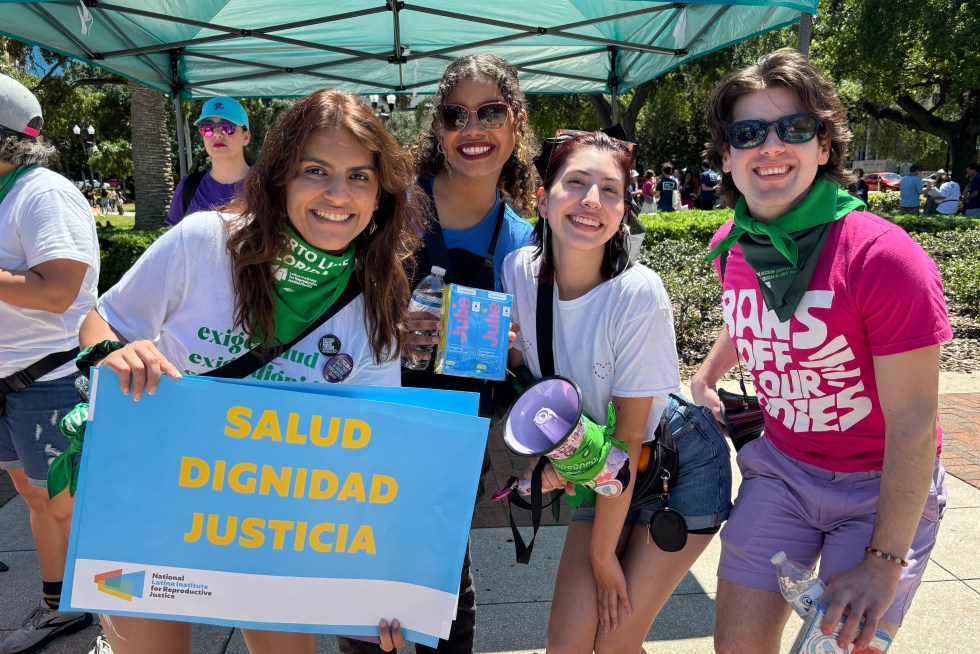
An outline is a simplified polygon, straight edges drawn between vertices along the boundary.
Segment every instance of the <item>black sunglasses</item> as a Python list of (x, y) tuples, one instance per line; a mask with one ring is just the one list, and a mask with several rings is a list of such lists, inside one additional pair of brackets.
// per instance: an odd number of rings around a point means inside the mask
[(726, 127), (727, 140), (731, 147), (738, 149), (749, 149), (757, 147), (765, 142), (770, 127), (775, 126), (777, 135), (783, 143), (796, 144), (808, 142), (816, 136), (822, 124), (818, 117), (803, 113), (785, 116), (770, 122), (759, 120), (748, 120), (733, 122)]
[[(506, 123), (510, 110), (510, 106), (503, 102), (491, 102), (478, 106), (475, 111), (477, 118), (484, 129), (489, 130), (501, 129)], [(463, 131), (468, 124), (471, 111), (467, 107), (457, 104), (444, 103), (439, 105), (439, 109), (442, 125), (447, 131)]]

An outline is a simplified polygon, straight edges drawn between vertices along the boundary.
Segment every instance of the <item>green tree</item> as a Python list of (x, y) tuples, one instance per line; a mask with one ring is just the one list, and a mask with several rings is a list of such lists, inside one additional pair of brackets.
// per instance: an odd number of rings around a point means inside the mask
[(89, 166), (103, 178), (116, 178), (123, 182), (134, 174), (134, 168), (132, 146), (128, 140), (120, 139), (111, 141), (103, 141), (98, 143), (96, 152), (89, 157)]
[(949, 146), (953, 177), (963, 181), (967, 163), (975, 159), (980, 126), (980, 18), (975, 0), (824, 0), (820, 3), (813, 43), (814, 58), (835, 79), (845, 101), (856, 114), (887, 120), (940, 138)]

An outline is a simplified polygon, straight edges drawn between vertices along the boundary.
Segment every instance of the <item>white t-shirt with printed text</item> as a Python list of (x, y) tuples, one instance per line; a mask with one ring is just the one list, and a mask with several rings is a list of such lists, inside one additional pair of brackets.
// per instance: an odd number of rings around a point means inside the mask
[[(654, 402), (648, 418), (644, 441), (652, 440), (666, 404), (666, 395), (680, 391), (680, 381), (671, 306), (661, 280), (655, 272), (641, 265), (634, 265), (621, 274), (600, 284), (580, 298), (564, 301), (553, 295), (554, 312), (553, 343), (555, 373), (573, 380), (581, 388), (585, 413), (599, 424), (606, 424), (607, 408), (613, 397), (654, 397)], [(521, 326), (517, 347), (521, 347), (525, 363), (535, 378), (541, 378), (536, 331), (537, 278), (541, 259), (532, 260), (534, 247), (526, 247), (510, 254), (505, 261), (503, 272), (503, 289), (514, 296), (512, 320)]]
[[(231, 260), (226, 247), (232, 215), (204, 211), (178, 224), (153, 244), (119, 282), (98, 301), (97, 311), (127, 341), (152, 340), (165, 357), (186, 374), (203, 374), (241, 356), (251, 345), (247, 336), (234, 322), (234, 303)], [(396, 347), (392, 345), (392, 358), (379, 364), (374, 361), (364, 317), (363, 295), (359, 295), (312, 333), (280, 356), (250, 376), (259, 380), (321, 383), (332, 381), (364, 385), (400, 386), (400, 365)]]
[[(19, 178), (0, 205), (0, 269), (11, 271), (24, 271), (49, 261), (63, 259), (82, 262), (88, 265), (79, 293), (71, 307), (63, 314), (20, 307), (0, 300), (0, 379), (28, 367), (49, 354), (70, 350), (78, 345), (78, 333), (82, 322), (96, 300), (100, 260), (96, 229), (90, 206), (77, 188), (63, 176), (44, 168), (35, 168)], [(47, 381), (64, 377), (77, 371), (73, 359), (36, 381)]]

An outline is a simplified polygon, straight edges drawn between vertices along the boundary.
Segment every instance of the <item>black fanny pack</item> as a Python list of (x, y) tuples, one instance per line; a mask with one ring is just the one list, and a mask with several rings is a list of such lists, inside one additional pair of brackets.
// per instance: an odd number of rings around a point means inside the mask
[(75, 346), (72, 350), (50, 354), (26, 368), (16, 372), (0, 380), (0, 418), (5, 414), (6, 396), (20, 391), (32, 385), (40, 378), (75, 358), (79, 352), (79, 348)]

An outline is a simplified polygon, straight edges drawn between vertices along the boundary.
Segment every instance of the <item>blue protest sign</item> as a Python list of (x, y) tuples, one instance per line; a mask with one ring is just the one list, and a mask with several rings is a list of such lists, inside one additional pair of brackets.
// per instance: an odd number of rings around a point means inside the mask
[(374, 635), (379, 618), (399, 618), (409, 639), (434, 646), (438, 637), (446, 637), (455, 610), (459, 579), (489, 423), (476, 416), (476, 401), (468, 394), (426, 390), (248, 382), (195, 377), (161, 381), (159, 391), (136, 402), (120, 392), (118, 376), (99, 368), (93, 372), (93, 398), (76, 498), (64, 594), (72, 609), (293, 631)]

